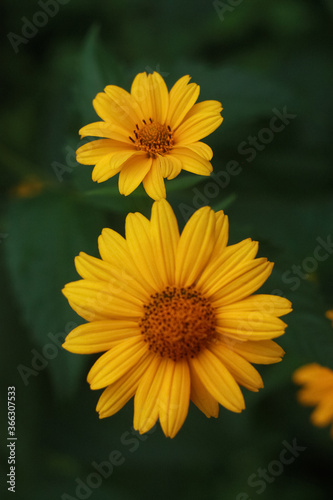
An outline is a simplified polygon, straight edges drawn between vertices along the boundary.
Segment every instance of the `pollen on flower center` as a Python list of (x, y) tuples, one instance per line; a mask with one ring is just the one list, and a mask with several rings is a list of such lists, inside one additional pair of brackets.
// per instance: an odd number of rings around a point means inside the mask
[(144, 306), (144, 314), (139, 325), (150, 350), (164, 357), (168, 357), (176, 361), (185, 357), (193, 357), (216, 338), (214, 309), (206, 298), (192, 287), (184, 288), (167, 287), (163, 292), (152, 295), (149, 303)]
[(144, 126), (140, 128), (137, 124), (134, 133), (135, 140), (132, 136), (128, 138), (134, 143), (138, 150), (146, 151), (151, 158), (158, 154), (163, 155), (169, 152), (172, 148), (174, 144), (173, 133), (170, 126), (162, 125), (159, 123), (153, 121), (150, 117), (150, 122), (148, 123), (143, 119)]

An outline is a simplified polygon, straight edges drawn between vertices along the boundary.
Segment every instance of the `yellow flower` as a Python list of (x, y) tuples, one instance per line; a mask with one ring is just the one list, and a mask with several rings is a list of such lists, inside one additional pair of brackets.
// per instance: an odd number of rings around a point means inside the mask
[(213, 155), (211, 148), (200, 140), (214, 131), (223, 122), (220, 114), (222, 107), (220, 103), (212, 100), (196, 103), (201, 88), (194, 83), (189, 84), (190, 76), (185, 76), (176, 82), (169, 93), (164, 80), (157, 72), (152, 74), (140, 73), (134, 78), (130, 94), (119, 87), (111, 85), (106, 87), (104, 92), (98, 94), (93, 103), (96, 112), (103, 121), (90, 124), (80, 130), (81, 137), (91, 136), (103, 138), (86, 144), (77, 150), (77, 161), (82, 164), (95, 166), (92, 176), (94, 181), (103, 182), (120, 172), (119, 179), (119, 190), (121, 194), (128, 195), (134, 191), (142, 181), (148, 196), (156, 200), (167, 197), (163, 178), (174, 179), (182, 169), (196, 174), (209, 176), (212, 169), (210, 161)]
[(327, 318), (333, 322), (333, 310), (328, 310), (325, 315)]
[(73, 309), (89, 322), (76, 328), (67, 336), (64, 347), (71, 352), (84, 354), (106, 351), (94, 364), (87, 377), (92, 389), (105, 389), (96, 407), (101, 418), (111, 416), (123, 407), (134, 395), (134, 427), (143, 434), (153, 427), (158, 418), (166, 436), (174, 437), (181, 427), (187, 415), (190, 399), (208, 417), (217, 417), (220, 404), (231, 411), (239, 412), (245, 408), (244, 400), (239, 384), (254, 392), (263, 386), (262, 379), (251, 363), (271, 364), (281, 361), (284, 351), (271, 339), (283, 335), (286, 325), (279, 317), (291, 311), (289, 300), (273, 295), (252, 295), (270, 275), (273, 265), (264, 258), (255, 258), (259, 245), (250, 238), (228, 247), (228, 218), (220, 211), (216, 213), (208, 207), (203, 207), (192, 215), (180, 236), (175, 215), (166, 200), (158, 200), (153, 205), (150, 221), (139, 213), (129, 214), (126, 219), (126, 239), (111, 229), (104, 229), (99, 240), (99, 249), (102, 260), (81, 253), (76, 259), (76, 269), (83, 279), (66, 285), (63, 291)]
[(33, 176), (29, 176), (12, 190), (13, 195), (20, 198), (29, 198), (37, 196), (42, 191), (46, 184), (37, 177)]
[[(333, 370), (315, 363), (312, 363), (304, 366), (295, 371), (293, 377), (293, 381), (297, 384), (305, 385), (298, 393), (298, 401), (302, 404), (308, 406), (316, 406), (316, 408), (311, 415), (311, 421), (315, 426), (324, 427), (333, 423)], [(330, 434), (333, 439), (333, 425), (332, 425)]]

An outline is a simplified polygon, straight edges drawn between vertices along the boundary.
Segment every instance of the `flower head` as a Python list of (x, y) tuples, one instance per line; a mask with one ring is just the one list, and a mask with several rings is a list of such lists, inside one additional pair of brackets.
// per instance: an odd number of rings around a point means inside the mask
[(303, 387), (298, 393), (298, 401), (302, 404), (308, 406), (316, 406), (316, 408), (311, 415), (311, 421), (315, 426), (322, 427), (332, 424), (331, 431), (331, 436), (333, 439), (333, 370), (315, 363), (312, 363), (304, 366), (295, 371), (293, 377), (293, 381), (297, 384), (303, 385)]
[(96, 407), (101, 418), (113, 415), (134, 395), (134, 427), (141, 433), (147, 432), (159, 420), (166, 436), (174, 437), (187, 417), (190, 399), (208, 417), (217, 417), (220, 404), (232, 411), (239, 412), (245, 408), (244, 399), (239, 386), (255, 391), (264, 386), (261, 377), (251, 363), (271, 364), (280, 361), (284, 352), (272, 339), (283, 334), (286, 326), (279, 317), (291, 311), (290, 302), (284, 298), (272, 295), (252, 295), (265, 281), (271, 273), (272, 265), (264, 258), (255, 258), (259, 245), (250, 238), (228, 247), (228, 220), (221, 210), (216, 213), (208, 207), (203, 207), (193, 214), (180, 235), (175, 215), (165, 199), (153, 203), (151, 221), (137, 212), (126, 217), (125, 238), (110, 229), (104, 229), (99, 240), (99, 249), (102, 260), (81, 253), (76, 259), (76, 269), (83, 279), (66, 285), (63, 291), (73, 309), (89, 322), (76, 328), (67, 336), (64, 347), (73, 353), (93, 353), (106, 351), (91, 368), (87, 379), (93, 389), (105, 389)]
[(169, 92), (163, 79), (157, 72), (152, 74), (140, 73), (134, 79), (130, 93), (117, 86), (109, 85), (93, 101), (94, 108), (103, 121), (90, 124), (82, 128), (79, 132), (82, 137), (91, 136), (102, 138), (81, 146), (76, 153), (78, 162), (87, 165), (95, 165), (92, 176), (94, 181), (103, 182), (120, 172), (119, 179), (119, 190), (121, 194), (128, 195), (134, 191), (142, 181), (148, 196), (155, 199), (166, 198), (164, 178), (174, 179), (183, 169), (196, 174), (209, 176), (212, 169), (210, 161), (213, 155), (211, 148), (199, 141), (214, 131), (223, 122), (220, 114), (222, 107), (220, 103), (212, 100), (196, 103), (199, 95), (200, 87), (194, 83), (189, 83), (190, 77), (185, 76), (178, 80)]

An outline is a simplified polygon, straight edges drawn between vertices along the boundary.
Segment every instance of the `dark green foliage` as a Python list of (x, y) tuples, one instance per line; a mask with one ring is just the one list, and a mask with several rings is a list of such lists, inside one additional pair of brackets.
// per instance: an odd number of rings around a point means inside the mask
[[(257, 1), (112, 1), (26, 2), (2, 0), (4, 28), (1, 45), (3, 98), (0, 150), (0, 270), (2, 290), (0, 307), (1, 339), (1, 435), (5, 444), (7, 386), (17, 386), (17, 437), (16, 500), (82, 498), (75, 493), (79, 478), (86, 484), (88, 476), (117, 449), (124, 460), (84, 498), (99, 500), (153, 499), (158, 498), (252, 500), (256, 498), (295, 500), (325, 500), (331, 497), (332, 444), (328, 428), (318, 429), (309, 424), (310, 409), (298, 406), (291, 373), (301, 365), (314, 361), (333, 368), (333, 329), (324, 312), (333, 306), (333, 263), (332, 138), (332, 2), (303, 0), (272, 2)], [(220, 99), (224, 108), (222, 126), (205, 140), (213, 149), (214, 176), (206, 178), (182, 172), (176, 180), (166, 182), (167, 194), (182, 227), (190, 214), (204, 204), (226, 211), (230, 218), (230, 242), (250, 237), (260, 242), (260, 254), (275, 262), (274, 272), (261, 291), (282, 294), (293, 302), (294, 312), (285, 318), (289, 326), (279, 342), (287, 353), (282, 364), (258, 367), (266, 387), (257, 394), (244, 391), (247, 409), (239, 416), (221, 408), (219, 420), (208, 419), (191, 404), (188, 418), (175, 440), (166, 439), (158, 426), (149, 436), (132, 435), (132, 402), (111, 418), (100, 421), (94, 409), (100, 392), (91, 392), (84, 378), (96, 356), (81, 356), (62, 351), (60, 338), (83, 320), (74, 313), (60, 292), (65, 283), (78, 279), (73, 259), (81, 250), (98, 257), (97, 239), (103, 227), (110, 227), (123, 234), (126, 213), (137, 210), (149, 216), (152, 203), (140, 186), (129, 198), (119, 195), (116, 177), (99, 186), (91, 180), (92, 167), (76, 164), (75, 151), (81, 142), (77, 130), (98, 119), (91, 101), (108, 83), (129, 89), (136, 72), (157, 70), (164, 76), (169, 89), (179, 77), (189, 73), (201, 87), (200, 99)], [(258, 470), (267, 469), (294, 440), (305, 449), (280, 472), (263, 481)], [(28, 38), (25, 27), (46, 4), (59, 10)], [(38, 178), (43, 188), (25, 197), (18, 196), (17, 185)], [(2, 446), (2, 477), (6, 477), (8, 450)]]

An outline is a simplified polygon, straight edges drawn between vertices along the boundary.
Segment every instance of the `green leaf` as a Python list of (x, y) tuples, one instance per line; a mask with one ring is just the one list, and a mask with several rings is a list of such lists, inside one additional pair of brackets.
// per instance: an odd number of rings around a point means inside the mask
[[(186, 63), (186, 70), (191, 76), (193, 81), (200, 85), (201, 91), (199, 101), (210, 99), (218, 100), (222, 103), (223, 109), (222, 115), (225, 121), (220, 128), (218, 128), (213, 137), (221, 137), (221, 133), (230, 135), (238, 135), (240, 126), (246, 123), (255, 121), (259, 117), (272, 116), (272, 108), (287, 105), (294, 96), (287, 87), (280, 82), (277, 82), (265, 75), (258, 74), (252, 71), (234, 66), (225, 66), (221, 68), (215, 69), (196, 63)], [(184, 73), (183, 69), (185, 65), (181, 63), (176, 65), (176, 71), (180, 76)]]
[(212, 205), (212, 207), (215, 211), (224, 210), (225, 210), (236, 201), (237, 197), (237, 195), (233, 193), (232, 194), (223, 199), (218, 201), (217, 203)]
[(59, 395), (67, 396), (72, 393), (81, 379), (84, 358), (64, 351), (59, 344), (62, 340), (76, 324), (80, 324), (84, 321), (73, 312), (61, 291), (66, 282), (79, 279), (74, 266), (74, 257), (81, 251), (97, 255), (97, 238), (105, 224), (104, 216), (99, 212), (76, 203), (68, 196), (62, 197), (48, 192), (37, 198), (16, 200), (11, 203), (7, 212), (7, 231), (9, 235), (5, 247), (5, 255), (10, 276), (24, 320), (29, 329), (33, 341), (39, 354), (47, 361), (45, 368), (49, 371), (55, 388)]
[[(150, 214), (150, 208), (153, 201), (146, 193), (142, 184), (129, 196), (120, 195), (118, 186), (117, 179), (112, 179), (104, 185), (91, 190), (83, 190), (79, 195), (83, 202), (91, 205), (109, 210), (111, 212), (122, 214), (139, 210), (146, 215)], [(169, 196), (178, 198), (181, 200), (189, 194), (194, 195), (189, 191), (191, 187), (198, 185), (208, 178), (197, 175), (183, 173), (178, 177), (170, 181), (165, 180), (168, 200)]]
[(145, 192), (141, 184), (130, 196), (124, 196), (119, 193), (118, 184), (111, 180), (107, 185), (99, 186), (95, 189), (80, 192), (79, 195), (82, 202), (98, 207), (106, 209), (111, 212), (124, 215), (125, 213), (138, 211), (147, 212), (147, 208), (151, 206), (152, 201)]
[(92, 106), (92, 101), (98, 93), (103, 91), (106, 85), (112, 84), (116, 84), (120, 79), (118, 66), (114, 58), (110, 54), (106, 55), (99, 41), (99, 29), (95, 24), (87, 34), (79, 60), (77, 78), (77, 82), (74, 89), (75, 100), (84, 124), (99, 120)]

